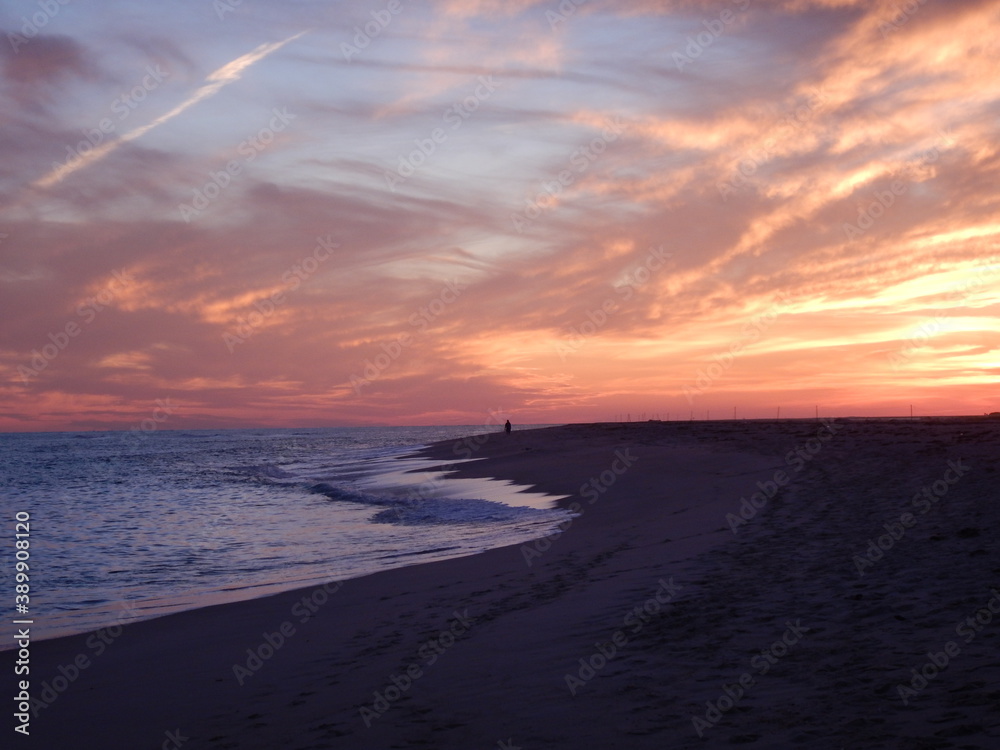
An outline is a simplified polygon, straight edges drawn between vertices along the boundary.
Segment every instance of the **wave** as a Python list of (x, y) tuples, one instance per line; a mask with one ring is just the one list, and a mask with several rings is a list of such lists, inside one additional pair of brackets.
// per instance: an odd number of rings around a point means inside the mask
[(324, 495), (334, 501), (382, 507), (370, 520), (375, 523), (400, 525), (497, 524), (510, 524), (536, 521), (546, 523), (562, 519), (565, 515), (564, 511), (506, 505), (502, 503), (480, 499), (428, 498), (424, 499), (370, 494), (321, 482), (309, 488), (312, 492)]
[(285, 479), (294, 479), (296, 475), (285, 470), (274, 464), (261, 464), (231, 469), (232, 473), (246, 475), (253, 478), (262, 480)]

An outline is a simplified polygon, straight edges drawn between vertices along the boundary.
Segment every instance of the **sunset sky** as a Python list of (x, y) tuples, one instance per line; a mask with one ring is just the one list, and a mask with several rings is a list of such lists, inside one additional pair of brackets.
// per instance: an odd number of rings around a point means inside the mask
[(497, 410), (519, 424), (635, 418), (746, 417), (836, 415), (965, 414), (1000, 411), (1000, 3), (945, 0), (602, 1), (469, 0), (348, 2), (200, 0), (158, 3), (15, 0), (0, 11), (0, 430), (128, 429), (145, 419), (167, 428), (381, 424), (483, 424)]

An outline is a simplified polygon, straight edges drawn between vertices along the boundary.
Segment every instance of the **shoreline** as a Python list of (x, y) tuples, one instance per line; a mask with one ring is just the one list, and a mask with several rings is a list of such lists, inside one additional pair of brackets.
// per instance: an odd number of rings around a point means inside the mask
[[(32, 636), (35, 642), (86, 634), (107, 627), (142, 621), (180, 612), (264, 597), (279, 593), (318, 586), (330, 581), (359, 578), (386, 570), (416, 564), (418, 560), (431, 561), (476, 554), (500, 545), (494, 539), (456, 539), (452, 549), (429, 543), (416, 550), (375, 560), (348, 558), (328, 567), (324, 572), (310, 571), (294, 566), (284, 569), (272, 569), (269, 577), (240, 578), (206, 584), (202, 579), (196, 588), (185, 587), (140, 598), (120, 598), (92, 605), (86, 610), (66, 610), (54, 613), (36, 614)], [(358, 493), (406, 497), (416, 504), (441, 497), (459, 499), (476, 498), (509, 504), (515, 489), (506, 482), (480, 477), (446, 482), (442, 474), (430, 471), (431, 462), (415, 458), (415, 452), (431, 443), (394, 447), (391, 454), (366, 460), (366, 465), (372, 468), (356, 487)], [(4, 639), (0, 646), (0, 652), (15, 650), (13, 642)], [(311, 494), (309, 482), (303, 479), (301, 484), (302, 493)], [(528, 507), (549, 508), (548, 503), (526, 503)], [(521, 541), (517, 534), (511, 534), (513, 540)], [(372, 547), (377, 549), (379, 541), (373, 540)], [(416, 481), (408, 477), (412, 475), (420, 475)]]
[[(489, 435), (470, 462), (454, 466), (457, 475), (498, 477), (567, 497), (559, 505), (583, 510), (563, 532), (523, 545), (390, 570), (334, 584), (175, 614), (129, 625), (108, 644), (78, 636), (32, 644), (32, 695), (73, 668), (81, 654), (88, 662), (31, 724), (35, 747), (60, 747), (85, 739), (90, 726), (105, 748), (159, 747), (174, 730), (189, 738), (184, 747), (496, 747), (503, 741), (519, 747), (699, 747), (739, 743), (768, 748), (807, 743), (833, 747), (883, 746), (889, 738), (935, 739), (936, 747), (985, 746), (1000, 733), (990, 686), (1000, 682), (1000, 667), (990, 663), (1000, 625), (982, 626), (969, 643), (953, 632), (961, 617), (990, 607), (989, 587), (1000, 580), (1000, 554), (987, 543), (1000, 518), (994, 502), (1000, 425), (980, 422), (945, 424), (845, 423), (820, 445), (816, 423), (649, 423), (578, 425)], [(956, 458), (973, 467), (861, 576), (852, 560), (927, 486)], [(895, 688), (950, 639), (961, 641), (950, 666), (904, 705)], [(726, 521), (757, 491), (764, 502), (735, 529)], [(448, 466), (455, 440), (419, 452)], [(768, 497), (779, 470), (791, 478)], [(788, 461), (799, 449), (802, 469)]]

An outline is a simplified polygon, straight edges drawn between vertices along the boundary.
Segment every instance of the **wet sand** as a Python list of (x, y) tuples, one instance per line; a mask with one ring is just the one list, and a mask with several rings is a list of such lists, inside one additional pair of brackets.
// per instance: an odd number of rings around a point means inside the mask
[(132, 623), (115, 632), (35, 643), (32, 652), (32, 695), (44, 699), (44, 682), (59, 694), (32, 721), (28, 747), (183, 748), (602, 748), (806, 747), (989, 748), (1000, 743), (1000, 547), (993, 539), (1000, 517), (1000, 422), (958, 418), (926, 421), (738, 421), (581, 425), (490, 435), (488, 440), (439, 444), (423, 452), (445, 464), (462, 457), (481, 459), (456, 465), (460, 475), (501, 477), (567, 498), (559, 502), (580, 514), (558, 534), (530, 543), (454, 560), (409, 567), (330, 585)]

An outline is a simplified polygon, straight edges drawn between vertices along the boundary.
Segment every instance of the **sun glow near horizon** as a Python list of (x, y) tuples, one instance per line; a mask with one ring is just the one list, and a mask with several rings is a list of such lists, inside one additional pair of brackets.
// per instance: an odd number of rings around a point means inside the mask
[[(6, 133), (0, 207), (1, 431), (120, 428), (140, 422), (162, 399), (176, 405), (163, 427), (480, 422), (499, 408), (521, 423), (599, 421), (628, 413), (811, 416), (819, 404), (827, 414), (980, 413), (998, 410), (1000, 242), (997, 133), (1000, 2), (924, 3), (902, 17), (889, 1), (735, 3), (728, 23), (713, 3), (588, 1), (569, 13), (557, 3), (414, 2), (377, 16), (346, 3), (232, 8), (153, 6), (128, 14), (117, 0), (100, 6), (66, 5), (32, 38), (13, 36), (0, 54)], [(33, 3), (17, 2), (0, 13), (0, 27), (16, 36)]]

